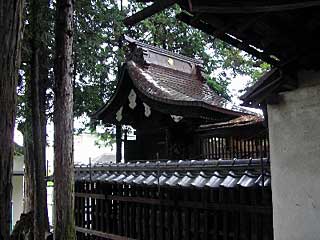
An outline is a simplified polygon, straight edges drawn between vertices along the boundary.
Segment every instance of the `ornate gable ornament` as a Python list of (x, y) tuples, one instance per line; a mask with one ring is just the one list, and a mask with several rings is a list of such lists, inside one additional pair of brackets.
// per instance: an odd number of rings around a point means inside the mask
[(138, 47), (134, 44), (130, 44), (129, 46), (130, 50), (127, 55), (126, 57), (127, 61), (129, 61), (131, 60), (140, 65), (145, 65), (146, 63), (145, 59), (144, 58), (145, 50), (139, 47)]

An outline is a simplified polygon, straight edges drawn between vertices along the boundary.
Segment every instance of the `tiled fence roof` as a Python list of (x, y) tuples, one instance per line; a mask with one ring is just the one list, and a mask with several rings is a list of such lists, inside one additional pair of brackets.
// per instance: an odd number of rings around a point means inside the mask
[(89, 166), (91, 165), (77, 165), (75, 168), (75, 181), (89, 181), (98, 182), (96, 181), (118, 184), (130, 184), (150, 186), (183, 187), (192, 187), (201, 188), (205, 187), (212, 188), (226, 187), (224, 188), (245, 187), (268, 187), (272, 184), (268, 159), (243, 159), (241, 160), (236, 159), (232, 160), (204, 160), (166, 161), (142, 162), (99, 165)]

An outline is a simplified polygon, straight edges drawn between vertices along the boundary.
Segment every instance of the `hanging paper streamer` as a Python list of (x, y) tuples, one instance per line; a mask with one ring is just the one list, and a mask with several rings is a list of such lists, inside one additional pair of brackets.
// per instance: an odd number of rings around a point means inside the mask
[(146, 117), (149, 117), (151, 114), (151, 107), (149, 106), (145, 103), (143, 103), (145, 110), (145, 112), (144, 113)]
[(176, 123), (181, 121), (183, 118), (182, 116), (172, 115), (171, 114), (171, 118), (175, 121), (173, 122), (177, 122)]
[(122, 105), (118, 111), (117, 111), (116, 115), (116, 119), (119, 123), (122, 119), (122, 115), (123, 107)]

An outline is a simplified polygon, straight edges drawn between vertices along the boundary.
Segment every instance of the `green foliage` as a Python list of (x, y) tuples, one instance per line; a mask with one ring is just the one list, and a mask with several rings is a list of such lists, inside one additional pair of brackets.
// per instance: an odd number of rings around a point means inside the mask
[[(141, 41), (184, 55), (203, 60), (205, 76), (210, 87), (220, 95), (230, 99), (228, 86), (232, 78), (239, 74), (251, 76), (254, 81), (270, 66), (229, 45), (183, 23), (176, 20), (175, 15), (181, 11), (179, 7), (175, 6), (159, 13), (147, 19), (128, 29), (122, 25), (123, 18), (144, 8), (145, 4), (130, 0), (128, 6), (121, 11), (118, 0), (95, 0), (91, 1), (77, 0), (75, 7), (75, 39), (74, 46), (75, 72), (75, 86), (74, 90), (75, 106), (75, 117), (89, 116), (104, 104), (111, 96), (115, 88), (117, 71), (123, 60), (123, 53), (119, 48), (120, 44), (119, 39), (124, 34)], [(99, 134), (99, 143), (104, 142), (112, 143), (114, 138), (112, 131), (108, 130), (103, 134)], [(80, 133), (85, 129), (95, 133), (96, 123), (86, 122), (83, 129), (79, 129)]]
[[(261, 76), (270, 66), (227, 44), (187, 25), (177, 20), (174, 16), (182, 10), (176, 6), (161, 12), (147, 19), (128, 29), (122, 25), (124, 17), (133, 14), (146, 6), (133, 0), (129, 0), (128, 7), (121, 9), (119, 0), (76, 0), (75, 4), (74, 25), (75, 29), (74, 36), (74, 114), (75, 118), (85, 118), (84, 127), (77, 132), (86, 131), (94, 132), (97, 124), (88, 121), (90, 115), (105, 104), (115, 90), (117, 73), (124, 56), (119, 39), (124, 34), (144, 42), (167, 49), (171, 51), (191, 57), (203, 60), (205, 76), (211, 88), (224, 97), (229, 98), (228, 86), (232, 78), (239, 74), (251, 76), (253, 82)], [(54, 40), (53, 33), (54, 6), (51, 5), (48, 14), (43, 23), (49, 30), (47, 34), (41, 37), (48, 47), (49, 57), (53, 59)], [(28, 41), (28, 24), (25, 32), (23, 73), (23, 82), (28, 81), (30, 72), (28, 68), (28, 63), (30, 48)], [(23, 123), (24, 116), (29, 113), (26, 97), (28, 90), (21, 86), (20, 91), (18, 115)], [(49, 73), (48, 108), (48, 113), (51, 114), (52, 93), (52, 77), (53, 61), (49, 60), (48, 65)], [(112, 143), (114, 137), (109, 127), (104, 135), (99, 134), (99, 141)], [(26, 16), (26, 24), (29, 16)]]

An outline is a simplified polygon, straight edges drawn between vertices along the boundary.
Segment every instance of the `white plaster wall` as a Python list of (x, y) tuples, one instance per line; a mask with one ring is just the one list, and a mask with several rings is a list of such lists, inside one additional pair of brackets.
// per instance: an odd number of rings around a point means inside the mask
[(13, 176), (12, 179), (12, 183), (13, 187), (12, 192), (12, 196), (13, 212), (12, 219), (13, 227), (15, 224), (20, 218), (20, 216), (23, 211), (23, 176)]
[[(12, 194), (12, 202), (13, 212), (12, 219), (13, 227), (16, 222), (16, 221), (20, 219), (20, 216), (23, 211), (23, 176), (21, 175), (14, 175), (12, 178), (12, 187), (13, 185)], [(24, 167), (24, 156), (22, 155), (15, 155), (14, 158), (13, 169), (13, 173), (19, 173), (19, 174), (23, 173)]]
[(22, 155), (15, 155), (14, 157), (13, 172), (17, 172), (16, 171), (20, 172), (24, 170), (24, 156)]
[(282, 94), (284, 100), (281, 104), (268, 106), (271, 161), (273, 201), (274, 236), (276, 240), (320, 240), (320, 73), (303, 71), (299, 76), (300, 87), (296, 90)]

